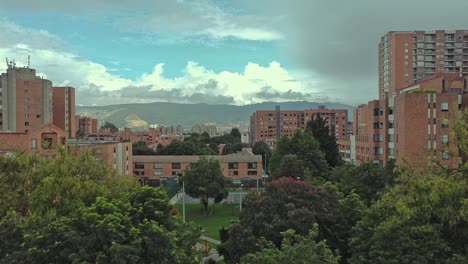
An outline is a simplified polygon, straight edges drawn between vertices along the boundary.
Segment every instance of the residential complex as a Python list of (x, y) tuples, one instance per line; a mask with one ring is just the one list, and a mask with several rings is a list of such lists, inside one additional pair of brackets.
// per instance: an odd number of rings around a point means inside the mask
[(295, 110), (281, 110), (278, 105), (274, 110), (259, 110), (252, 114), (250, 118), (250, 143), (254, 144), (259, 141), (262, 141), (274, 148), (279, 138), (283, 135), (292, 136), (298, 128), (305, 128), (308, 122), (317, 114), (324, 118), (330, 130), (330, 133), (340, 139), (346, 139), (348, 136), (348, 114), (347, 110), (341, 109), (327, 109), (324, 107), (319, 107), (319, 109)]
[(260, 180), (263, 174), (262, 159), (261, 155), (256, 155), (252, 154), (251, 149), (244, 149), (237, 153), (228, 155), (186, 156), (133, 156), (133, 165), (134, 175), (144, 179), (148, 183), (153, 184), (164, 180), (177, 178), (177, 176), (182, 175), (184, 170), (192, 163), (196, 162), (202, 157), (219, 161), (223, 172), (223, 175), (234, 184), (241, 184), (243, 181)]
[(468, 31), (459, 30), (453, 31), (436, 30), (436, 31), (390, 32), (383, 37), (379, 46), (379, 100), (374, 100), (358, 107), (353, 114), (353, 134), (347, 139), (339, 141), (340, 153), (346, 160), (357, 163), (372, 162), (384, 165), (391, 159), (395, 159), (398, 164), (420, 168), (430, 166), (436, 161), (445, 166), (458, 167), (461, 161), (453, 138), (452, 129), (457, 113), (468, 105)]
[(450, 31), (436, 30), (434, 31), (389, 32), (381, 38), (379, 45), (379, 99), (384, 99), (397, 95), (400, 90), (427, 77), (432, 76), (438, 73), (460, 73), (464, 74), (468, 73), (468, 30), (456, 30)]
[(76, 115), (75, 120), (76, 127), (78, 131), (84, 135), (90, 134), (99, 132), (98, 131), (98, 120), (90, 117)]

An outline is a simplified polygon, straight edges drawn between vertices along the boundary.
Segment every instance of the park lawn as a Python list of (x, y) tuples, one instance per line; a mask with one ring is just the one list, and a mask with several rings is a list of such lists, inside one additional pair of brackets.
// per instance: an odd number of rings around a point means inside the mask
[[(186, 221), (193, 222), (202, 227), (205, 236), (218, 240), (219, 240), (219, 229), (223, 226), (225, 226), (231, 223), (231, 220), (238, 220), (239, 214), (239, 204), (210, 204), (209, 208), (212, 213), (208, 215), (204, 215), (201, 210), (202, 207), (201, 204), (186, 204)], [(182, 218), (182, 204), (176, 204), (175, 206), (178, 210)]]

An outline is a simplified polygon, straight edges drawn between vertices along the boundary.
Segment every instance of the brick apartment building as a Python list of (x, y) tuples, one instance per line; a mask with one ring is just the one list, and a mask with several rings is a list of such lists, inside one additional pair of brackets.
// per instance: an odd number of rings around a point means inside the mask
[(457, 167), (460, 162), (451, 129), (455, 117), (459, 110), (465, 108), (468, 104), (468, 88), (467, 84), (468, 62), (468, 31), (459, 30), (453, 31), (436, 30), (436, 31), (390, 32), (383, 36), (379, 45), (379, 99), (360, 106), (354, 112), (353, 133), (348, 140), (339, 141), (341, 155), (347, 160), (355, 163), (370, 162), (385, 164), (390, 159), (395, 159), (398, 164), (416, 167), (427, 167), (434, 159), (438, 160), (451, 167)]
[(46, 124), (53, 122), (53, 103), (52, 82), (35, 75), (37, 70), (26, 67), (18, 68), (13, 62), (8, 64), (8, 68), (5, 73), (2, 73), (0, 77), (0, 132), (8, 132), (25, 133), (34, 129), (41, 127)]
[(99, 132), (98, 131), (98, 120), (90, 117), (76, 115), (75, 118), (75, 126), (77, 131), (81, 131), (84, 135), (90, 134)]
[(132, 151), (132, 142), (99, 141), (73, 140), (69, 140), (68, 143), (69, 146), (77, 148), (79, 150), (86, 150), (91, 151), (93, 155), (96, 159), (101, 160), (106, 164), (107, 164), (109, 168), (113, 170), (116, 176), (128, 176), (132, 175), (132, 164), (133, 160)]
[(436, 30), (434, 31), (389, 32), (382, 37), (379, 46), (379, 99), (383, 99), (396, 96), (401, 89), (425, 78), (440, 73), (468, 73), (468, 30), (462, 30), (447, 31), (441, 30)]
[(324, 107), (319, 107), (319, 109), (295, 110), (280, 110), (279, 105), (273, 110), (259, 110), (252, 114), (250, 118), (250, 143), (254, 144), (259, 141), (262, 141), (274, 148), (279, 138), (283, 135), (292, 136), (296, 130), (305, 128), (308, 122), (313, 118), (315, 114), (318, 114), (325, 119), (331, 134), (336, 136), (339, 139), (346, 139), (348, 135), (348, 114), (347, 110), (337, 109), (327, 109)]
[(71, 87), (53, 87), (53, 122), (54, 124), (67, 132), (69, 138), (74, 138), (77, 130), (75, 118), (75, 89)]
[(262, 159), (261, 155), (256, 155), (252, 154), (251, 149), (243, 149), (242, 151), (237, 153), (226, 155), (198, 156), (133, 156), (133, 171), (134, 175), (144, 179), (151, 184), (156, 183), (162, 180), (173, 179), (182, 174), (190, 164), (198, 161), (202, 157), (219, 161), (224, 175), (228, 179), (235, 184), (239, 184), (243, 181), (247, 181), (261, 179), (263, 174)]

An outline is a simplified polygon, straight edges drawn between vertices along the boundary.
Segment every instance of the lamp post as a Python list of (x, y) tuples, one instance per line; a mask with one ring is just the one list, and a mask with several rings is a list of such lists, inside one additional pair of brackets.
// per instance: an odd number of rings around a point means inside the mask
[(186, 182), (182, 181), (183, 185), (183, 220), (184, 224), (186, 222), (185, 211), (185, 183)]
[(241, 186), (240, 189), (241, 192), (239, 193), (240, 197), (239, 202), (240, 200), (239, 204), (240, 208), (240, 212), (242, 209), (242, 194), (243, 184), (239, 185)]

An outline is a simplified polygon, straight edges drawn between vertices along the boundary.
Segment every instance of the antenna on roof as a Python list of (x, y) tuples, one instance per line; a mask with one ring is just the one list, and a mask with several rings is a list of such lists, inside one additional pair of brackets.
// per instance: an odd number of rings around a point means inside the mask
[(30, 68), (30, 55), (28, 55), (28, 68)]

